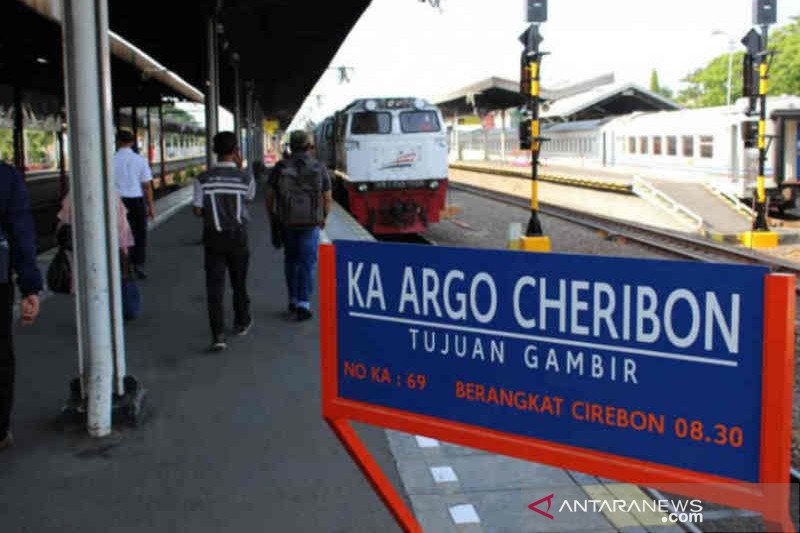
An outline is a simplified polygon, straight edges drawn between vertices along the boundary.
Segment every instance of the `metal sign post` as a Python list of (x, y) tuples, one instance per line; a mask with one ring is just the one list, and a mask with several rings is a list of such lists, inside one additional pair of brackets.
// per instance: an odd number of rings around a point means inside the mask
[(362, 422), (520, 458), (760, 512), (773, 529), (793, 532), (788, 508), (794, 348), (795, 276), (769, 274), (766, 267), (555, 254), (542, 254), (344, 241), (320, 249), (323, 415), (406, 531), (419, 531), (419, 526), (349, 425), (349, 421)]

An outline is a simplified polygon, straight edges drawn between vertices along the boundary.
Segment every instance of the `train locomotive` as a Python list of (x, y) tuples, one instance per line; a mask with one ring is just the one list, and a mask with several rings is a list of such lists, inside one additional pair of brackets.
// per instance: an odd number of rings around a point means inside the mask
[(320, 123), (314, 132), (317, 157), (333, 171), (333, 190), (335, 199), (351, 213), (361, 225), (376, 235), (415, 233), (423, 232), (429, 224), (438, 222), (445, 206), (448, 170), (448, 153), (447, 135), (442, 116), (437, 107), (420, 98), (369, 98), (357, 100)]

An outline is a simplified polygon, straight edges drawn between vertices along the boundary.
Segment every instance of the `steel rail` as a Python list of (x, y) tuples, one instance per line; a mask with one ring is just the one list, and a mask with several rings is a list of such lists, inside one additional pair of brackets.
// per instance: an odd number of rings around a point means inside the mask
[[(610, 236), (618, 236), (670, 255), (706, 262), (732, 262), (764, 265), (776, 272), (783, 272), (800, 275), (800, 265), (751, 250), (709, 241), (700, 237), (625, 220), (593, 214), (578, 210), (554, 205), (549, 203), (541, 203), (541, 210), (543, 214), (562, 219), (586, 227), (603, 232)], [(496, 191), (450, 181), (449, 188), (458, 190), (524, 209), (528, 208), (527, 201), (520, 197)]]

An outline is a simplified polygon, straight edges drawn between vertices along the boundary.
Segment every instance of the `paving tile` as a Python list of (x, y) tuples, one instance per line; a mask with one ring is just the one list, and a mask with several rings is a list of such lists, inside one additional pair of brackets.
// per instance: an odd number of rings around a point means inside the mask
[[(409, 496), (416, 517), (425, 533), (484, 533), (482, 517), (480, 524), (469, 524), (455, 525), (449, 509), (454, 506), (467, 505), (473, 503), (463, 495), (413, 495)], [(476, 508), (479, 518), (481, 513)]]
[(454, 469), (459, 477), (461, 487), (466, 491), (499, 490), (530, 488), (546, 491), (562, 486), (575, 486), (574, 482), (564, 470), (536, 463), (500, 456), (487, 454), (480, 456), (462, 456), (449, 458), (450, 464)]

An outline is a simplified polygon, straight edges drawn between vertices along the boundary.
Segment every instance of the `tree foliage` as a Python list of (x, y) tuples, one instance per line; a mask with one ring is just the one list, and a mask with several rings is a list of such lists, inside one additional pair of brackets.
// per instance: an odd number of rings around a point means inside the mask
[(666, 86), (662, 86), (659, 81), (659, 77), (656, 69), (654, 68), (651, 72), (649, 87), (650, 91), (654, 92), (663, 96), (667, 98), (673, 98), (673, 91)]
[[(774, 31), (769, 40), (769, 49), (775, 52), (770, 71), (769, 94), (775, 95), (786, 94), (800, 94), (800, 17), (794, 17), (791, 23)], [(688, 107), (703, 107), (725, 105), (726, 99), (728, 68), (728, 53), (713, 58), (707, 65), (692, 72), (683, 80), (689, 84), (680, 92), (677, 99), (682, 104)], [(742, 95), (742, 72), (744, 52), (739, 51), (733, 54), (732, 83), (732, 101)]]

